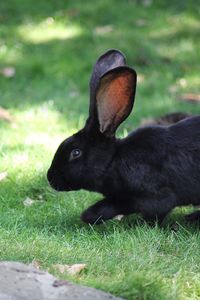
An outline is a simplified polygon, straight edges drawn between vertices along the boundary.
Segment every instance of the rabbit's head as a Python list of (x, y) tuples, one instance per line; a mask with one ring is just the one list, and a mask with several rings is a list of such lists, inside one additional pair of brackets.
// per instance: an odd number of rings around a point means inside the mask
[(136, 72), (132, 69), (126, 66), (125, 57), (119, 50), (109, 50), (99, 58), (94, 66), (90, 82), (90, 101), (89, 116), (83, 129), (62, 142), (54, 156), (52, 163), (47, 175), (49, 182), (54, 189), (61, 191), (77, 190), (82, 188), (90, 190), (100, 191), (108, 168), (113, 160), (116, 151), (115, 140), (115, 133), (118, 127), (130, 113), (132, 109), (134, 101), (136, 86)]

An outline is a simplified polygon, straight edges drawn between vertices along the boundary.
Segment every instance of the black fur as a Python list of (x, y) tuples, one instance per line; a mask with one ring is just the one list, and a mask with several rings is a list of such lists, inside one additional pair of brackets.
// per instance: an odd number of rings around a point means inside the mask
[[(114, 134), (117, 127), (129, 114), (133, 104), (136, 84), (136, 75), (135, 71), (125, 67), (125, 59), (122, 54), (116, 50), (110, 50), (97, 61), (93, 71), (90, 88), (91, 93), (90, 112), (89, 117), (84, 128), (63, 142), (59, 147), (55, 155), (51, 166), (48, 172), (48, 179), (52, 187), (59, 191), (66, 191), (82, 189), (98, 192), (104, 194), (104, 199), (89, 207), (82, 215), (82, 220), (87, 223), (98, 224), (119, 214), (141, 213), (145, 220), (150, 221), (158, 220), (160, 223), (170, 211), (177, 206), (192, 204), (200, 205), (200, 116), (187, 118), (173, 125), (167, 126), (155, 125), (137, 129), (124, 139), (117, 139)], [(101, 108), (101, 101), (97, 104), (98, 99), (97, 94), (101, 88), (100, 81), (110, 72), (117, 76), (119, 67), (126, 71), (122, 74), (128, 74), (129, 78), (127, 85), (132, 84), (127, 108), (123, 114), (117, 112), (117, 126), (113, 127), (108, 120), (102, 133), (99, 126), (102, 121), (99, 116), (99, 104)], [(70, 154), (73, 149), (80, 149), (83, 155), (70, 161)], [(102, 113), (108, 114), (107, 107)], [(102, 67), (97, 66), (99, 62)], [(200, 215), (196, 214), (195, 219)]]

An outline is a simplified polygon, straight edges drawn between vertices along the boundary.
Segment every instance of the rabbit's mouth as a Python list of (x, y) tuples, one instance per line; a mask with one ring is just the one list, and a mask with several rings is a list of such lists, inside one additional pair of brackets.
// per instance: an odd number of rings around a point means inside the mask
[(66, 191), (69, 189), (66, 187), (66, 183), (64, 179), (61, 175), (57, 174), (55, 174), (50, 168), (47, 173), (47, 177), (48, 181), (52, 188), (56, 190), (57, 191)]

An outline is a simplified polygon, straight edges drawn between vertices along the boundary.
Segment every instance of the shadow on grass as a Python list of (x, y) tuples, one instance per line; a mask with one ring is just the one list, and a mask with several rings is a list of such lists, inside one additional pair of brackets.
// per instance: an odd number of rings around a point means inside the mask
[[(152, 225), (147, 224), (140, 216), (134, 214), (124, 217), (122, 221), (114, 220), (108, 221), (101, 225), (95, 225), (93, 226), (85, 224), (80, 220), (81, 213), (90, 205), (101, 198), (101, 195), (96, 194), (83, 191), (66, 193), (59, 193), (52, 190), (48, 184), (44, 173), (38, 174), (28, 178), (23, 178), (16, 182), (8, 178), (1, 186), (1, 201), (0, 205), (1, 209), (1, 228), (8, 230), (17, 230), (18, 233), (25, 231), (33, 232), (44, 232), (50, 235), (62, 236), (66, 234), (79, 235), (83, 234), (86, 235), (93, 233), (103, 237), (106, 233), (107, 236), (112, 235), (117, 231), (122, 232), (126, 231), (135, 234), (139, 228), (147, 231), (156, 230), (169, 234), (173, 232), (178, 235), (179, 233), (183, 234), (191, 234), (195, 233), (199, 230), (199, 226), (187, 224), (184, 218), (192, 209), (185, 208), (177, 209), (169, 216), (161, 227), (156, 224)], [(35, 201), (31, 206), (25, 206), (23, 202), (28, 197)], [(177, 227), (175, 231), (173, 226), (176, 221)]]

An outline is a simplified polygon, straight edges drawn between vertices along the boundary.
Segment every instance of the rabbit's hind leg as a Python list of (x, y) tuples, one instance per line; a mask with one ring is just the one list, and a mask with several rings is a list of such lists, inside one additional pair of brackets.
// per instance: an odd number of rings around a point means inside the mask
[(176, 205), (176, 197), (172, 194), (168, 196), (149, 199), (143, 199), (140, 203), (140, 208), (139, 210), (143, 217), (145, 221), (146, 221), (151, 224), (156, 222), (161, 225), (164, 219)]
[(194, 212), (185, 216), (185, 220), (189, 223), (199, 223), (200, 225), (200, 210), (198, 210)]

